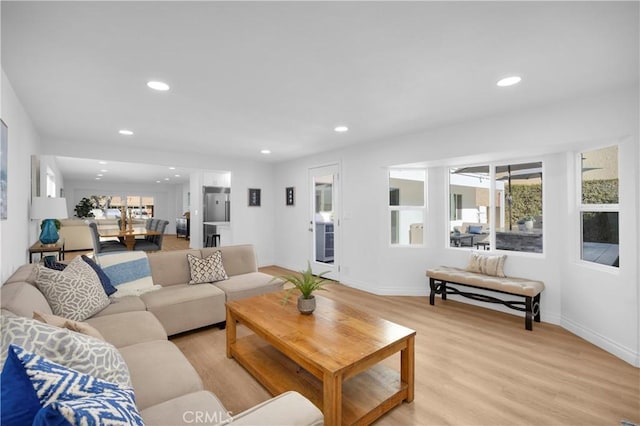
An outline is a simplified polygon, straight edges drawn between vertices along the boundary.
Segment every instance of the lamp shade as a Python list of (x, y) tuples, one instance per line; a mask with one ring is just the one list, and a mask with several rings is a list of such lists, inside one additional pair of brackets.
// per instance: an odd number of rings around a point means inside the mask
[(68, 217), (66, 198), (37, 197), (33, 197), (31, 209), (31, 219), (59, 219)]

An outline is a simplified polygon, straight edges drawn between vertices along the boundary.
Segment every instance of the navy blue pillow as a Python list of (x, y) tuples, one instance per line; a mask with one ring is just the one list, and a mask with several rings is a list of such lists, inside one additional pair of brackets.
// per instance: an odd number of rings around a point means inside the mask
[(471, 234), (481, 234), (482, 232), (482, 226), (480, 225), (478, 226), (469, 226), (469, 231), (467, 231)]
[(9, 347), (7, 358), (0, 376), (0, 404), (2, 408), (0, 411), (0, 423), (4, 426), (15, 426), (31, 425), (41, 406), (35, 390), (21, 362), (11, 347)]
[(67, 265), (66, 264), (57, 262), (55, 256), (45, 256), (43, 259), (44, 266), (50, 269), (61, 271), (65, 269)]
[(107, 296), (110, 296), (118, 290), (111, 284), (111, 280), (109, 278), (98, 264), (90, 258), (85, 255), (81, 255), (83, 261), (84, 260), (88, 265), (92, 267), (98, 276), (100, 281)]

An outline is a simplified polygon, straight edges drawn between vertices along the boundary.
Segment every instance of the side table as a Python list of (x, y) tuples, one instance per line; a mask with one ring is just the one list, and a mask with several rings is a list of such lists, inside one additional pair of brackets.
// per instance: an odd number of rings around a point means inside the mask
[(44, 253), (57, 253), (58, 260), (64, 260), (64, 239), (60, 239), (54, 244), (42, 244), (39, 240), (29, 248), (29, 259), (30, 263), (33, 263), (33, 253), (39, 253), (42, 259)]

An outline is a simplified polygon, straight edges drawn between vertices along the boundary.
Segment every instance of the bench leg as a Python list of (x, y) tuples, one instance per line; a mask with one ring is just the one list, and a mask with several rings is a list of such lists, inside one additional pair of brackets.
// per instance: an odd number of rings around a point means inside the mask
[(436, 294), (441, 294), (442, 300), (446, 300), (446, 281), (435, 280), (434, 278), (430, 278), (430, 305), (435, 305), (435, 298)]
[(537, 322), (541, 322), (540, 309), (540, 293), (534, 297), (533, 302), (534, 316), (534, 320)]
[(434, 305), (435, 303), (436, 287), (435, 280), (432, 278), (430, 278), (430, 305)]
[(533, 307), (533, 298), (529, 296), (525, 296), (525, 309), (526, 307), (525, 316), (525, 328), (530, 331), (532, 330)]

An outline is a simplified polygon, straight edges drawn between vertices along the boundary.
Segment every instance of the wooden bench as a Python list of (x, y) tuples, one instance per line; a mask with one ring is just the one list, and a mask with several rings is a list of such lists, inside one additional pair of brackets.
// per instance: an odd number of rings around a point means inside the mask
[[(497, 277), (469, 271), (459, 268), (442, 266), (428, 269), (426, 273), (430, 281), (430, 304), (435, 305), (435, 295), (440, 293), (442, 300), (446, 300), (448, 294), (460, 295), (475, 300), (491, 303), (500, 303), (512, 309), (525, 312), (525, 326), (526, 330), (532, 330), (532, 319), (540, 323), (540, 293), (545, 289), (544, 282), (522, 278), (506, 277)], [(447, 286), (447, 284), (455, 284), (483, 290), (488, 290), (514, 296), (522, 296), (525, 300), (505, 300), (487, 295), (477, 293), (462, 291), (454, 287)]]

